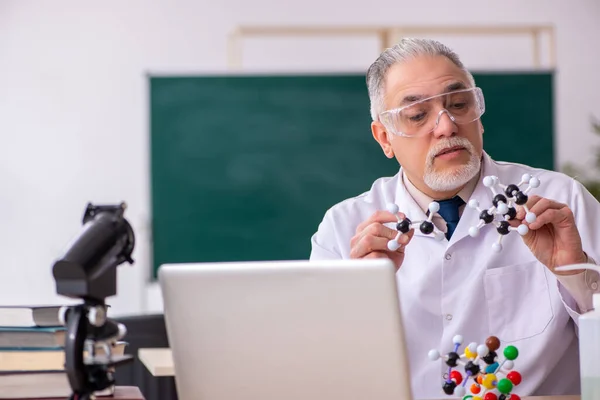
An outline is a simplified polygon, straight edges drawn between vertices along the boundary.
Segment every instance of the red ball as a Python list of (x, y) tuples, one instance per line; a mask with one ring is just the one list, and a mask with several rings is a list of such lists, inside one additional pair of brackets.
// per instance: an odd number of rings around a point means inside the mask
[(522, 380), (522, 377), (520, 373), (516, 371), (512, 371), (507, 374), (507, 377), (515, 386), (520, 384)]
[[(498, 400), (498, 398), (496, 394), (489, 392), (485, 395), (483, 400)], [(512, 396), (511, 399), (512, 400)]]
[(519, 396), (515, 394), (511, 394), (510, 396), (510, 400), (521, 400), (520, 396)]
[(455, 381), (457, 385), (460, 385), (462, 382), (463, 378), (459, 371), (455, 370), (452, 370), (450, 374), (450, 379)]

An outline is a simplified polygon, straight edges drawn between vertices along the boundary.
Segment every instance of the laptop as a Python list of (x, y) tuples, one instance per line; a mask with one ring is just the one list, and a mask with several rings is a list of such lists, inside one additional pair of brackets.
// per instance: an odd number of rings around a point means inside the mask
[(290, 261), (166, 264), (161, 266), (158, 275), (163, 298), (166, 328), (173, 357), (178, 400), (412, 400), (409, 370), (395, 276), (395, 268), (388, 259), (371, 260)]

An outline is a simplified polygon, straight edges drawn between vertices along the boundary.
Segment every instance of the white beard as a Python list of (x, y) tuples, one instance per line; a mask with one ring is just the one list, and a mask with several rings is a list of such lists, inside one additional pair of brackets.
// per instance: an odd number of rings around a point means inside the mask
[[(448, 140), (440, 141), (429, 151), (426, 161), (426, 166), (424, 174), (424, 181), (432, 190), (441, 192), (454, 190), (466, 184), (478, 174), (481, 166), (481, 160), (476, 154), (474, 146), (466, 139), (459, 137), (450, 137)], [(435, 155), (443, 149), (452, 146), (463, 146), (470, 155), (470, 158), (467, 164), (450, 171), (435, 171), (433, 166)]]

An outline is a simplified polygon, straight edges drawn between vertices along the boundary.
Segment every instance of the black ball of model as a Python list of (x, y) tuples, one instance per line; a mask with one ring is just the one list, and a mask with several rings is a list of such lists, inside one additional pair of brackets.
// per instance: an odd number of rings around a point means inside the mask
[(405, 234), (409, 232), (412, 224), (411, 220), (407, 218), (404, 219), (397, 223), (396, 228), (398, 231)]
[(445, 394), (450, 395), (454, 394), (455, 389), (457, 385), (456, 382), (452, 381), (447, 382), (449, 381), (445, 382), (443, 386), (443, 390)]
[(512, 220), (516, 218), (517, 212), (516, 208), (514, 207), (509, 207), (508, 209), (508, 213), (505, 215), (509, 217), (509, 220)]
[[(396, 224), (396, 229), (400, 232), (405, 234), (409, 232), (411, 228), (412, 222), (409, 218), (405, 218)], [(425, 220), (419, 226), (419, 228), (422, 233), (427, 235), (432, 233), (434, 230), (434, 225), (432, 222)]]
[(386, 207), (388, 212), (395, 215), (397, 219), (395, 227), (398, 232), (394, 238), (388, 241), (387, 247), (391, 251), (396, 251), (402, 246), (399, 242), (400, 236), (403, 234), (407, 234), (414, 228), (418, 227), (421, 233), (425, 235), (429, 235), (433, 234), (434, 238), (439, 241), (443, 240), (445, 236), (443, 233), (435, 229), (435, 226), (432, 221), (433, 216), (439, 211), (440, 206), (438, 202), (432, 201), (428, 208), (427, 219), (423, 220), (413, 221), (407, 217), (402, 213), (399, 212), (399, 208), (396, 204), (392, 203), (387, 204)]
[(458, 360), (460, 359), (460, 355), (455, 352), (451, 352), (447, 355), (448, 357), (445, 363), (450, 367), (456, 367), (458, 364)]
[(471, 376), (475, 376), (480, 373), (480, 369), (479, 365), (476, 364), (471, 361), (468, 361), (465, 366), (465, 371), (469, 373)]
[(505, 193), (508, 198), (512, 198), (516, 193), (520, 192), (520, 190), (518, 186), (514, 184), (510, 184), (506, 187), (505, 192)]
[(485, 222), (487, 224), (491, 223), (494, 219), (494, 215), (492, 214), (487, 210), (482, 210), (479, 216), (479, 218)]
[(423, 221), (420, 225), (420, 230), (422, 233), (427, 235), (432, 233), (434, 230), (434, 225), (432, 222), (428, 221)]
[(486, 364), (491, 365), (495, 363), (496, 361), (497, 353), (494, 351), (490, 351), (483, 357), (482, 358), (483, 360)]
[(515, 195), (515, 203), (519, 205), (524, 205), (526, 204), (528, 200), (528, 196), (524, 193), (520, 191)]
[(497, 228), (498, 233), (502, 235), (508, 235), (510, 231), (509, 226), (510, 228), (510, 225), (508, 221), (504, 220), (499, 222)]
[(506, 197), (502, 194), (498, 194), (496, 195), (495, 195), (493, 200), (493, 204), (497, 209), (499, 204), (501, 202), (505, 204), (507, 204), (508, 201)]

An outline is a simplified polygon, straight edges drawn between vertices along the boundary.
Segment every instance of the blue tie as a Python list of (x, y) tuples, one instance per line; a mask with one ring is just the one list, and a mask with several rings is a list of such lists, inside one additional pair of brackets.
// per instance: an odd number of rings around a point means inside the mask
[(447, 226), (446, 237), (449, 241), (460, 219), (459, 208), (466, 203), (458, 196), (456, 196), (450, 199), (438, 201), (440, 208), (438, 212), (446, 222)]

